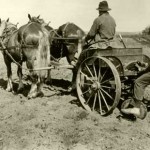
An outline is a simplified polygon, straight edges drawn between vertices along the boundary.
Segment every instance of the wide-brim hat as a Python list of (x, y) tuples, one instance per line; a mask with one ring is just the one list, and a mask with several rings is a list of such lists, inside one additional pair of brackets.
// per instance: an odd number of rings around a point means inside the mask
[(109, 7), (107, 1), (103, 1), (99, 3), (99, 7), (95, 10), (104, 11), (110, 11), (112, 9), (110, 8)]

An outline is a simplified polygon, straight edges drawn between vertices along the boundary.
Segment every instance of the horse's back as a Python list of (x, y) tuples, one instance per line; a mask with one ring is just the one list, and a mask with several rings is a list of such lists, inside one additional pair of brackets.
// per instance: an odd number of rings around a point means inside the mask
[(73, 23), (67, 23), (62, 25), (58, 28), (57, 32), (59, 32), (57, 33), (63, 36), (70, 37), (75, 37), (79, 36), (79, 32), (80, 32), (80, 36), (84, 36), (85, 34), (85, 32), (79, 27)]

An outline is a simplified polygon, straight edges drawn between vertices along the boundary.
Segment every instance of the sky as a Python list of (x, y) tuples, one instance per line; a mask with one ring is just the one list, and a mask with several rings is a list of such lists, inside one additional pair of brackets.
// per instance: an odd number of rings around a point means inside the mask
[[(57, 28), (61, 25), (67, 22), (72, 22), (79, 26), (80, 27), (85, 31), (89, 31), (94, 20), (98, 15), (98, 11), (95, 9), (98, 7), (99, 3), (102, 0), (4, 0), (0, 0), (1, 1), (0, 6), (0, 18), (3, 20), (7, 20), (5, 19), (9, 18), (11, 22), (15, 24), (18, 22), (20, 24), (17, 26), (21, 26), (27, 23), (29, 19), (28, 18), (28, 13), (32, 16), (38, 16), (38, 15), (46, 21), (44, 22), (51, 22), (50, 24), (53, 28)], [(143, 30), (148, 26), (150, 25), (150, 0), (107, 0), (109, 6), (112, 10), (109, 12), (111, 16), (115, 19), (117, 25), (116, 29), (117, 31), (132, 32), (138, 32)]]

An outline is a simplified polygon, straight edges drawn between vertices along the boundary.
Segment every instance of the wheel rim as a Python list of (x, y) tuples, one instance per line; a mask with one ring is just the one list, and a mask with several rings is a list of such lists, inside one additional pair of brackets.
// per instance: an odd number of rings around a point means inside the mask
[(95, 111), (99, 112), (102, 116), (110, 114), (118, 104), (121, 94), (121, 86), (120, 77), (115, 67), (111, 61), (106, 58), (102, 57), (94, 56), (86, 59), (82, 62), (78, 70), (76, 81), (76, 84), (78, 97), (84, 108), (89, 111)]

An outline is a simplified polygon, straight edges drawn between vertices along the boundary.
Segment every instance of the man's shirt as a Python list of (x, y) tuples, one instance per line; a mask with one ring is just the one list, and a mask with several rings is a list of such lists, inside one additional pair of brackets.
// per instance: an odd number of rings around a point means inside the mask
[(96, 18), (94, 21), (92, 26), (88, 34), (89, 37), (93, 37), (97, 34), (99, 34), (101, 39), (113, 39), (114, 35), (115, 35), (115, 31), (116, 25), (115, 21), (112, 16), (109, 16), (111, 15), (107, 12), (105, 13), (104, 13)]

